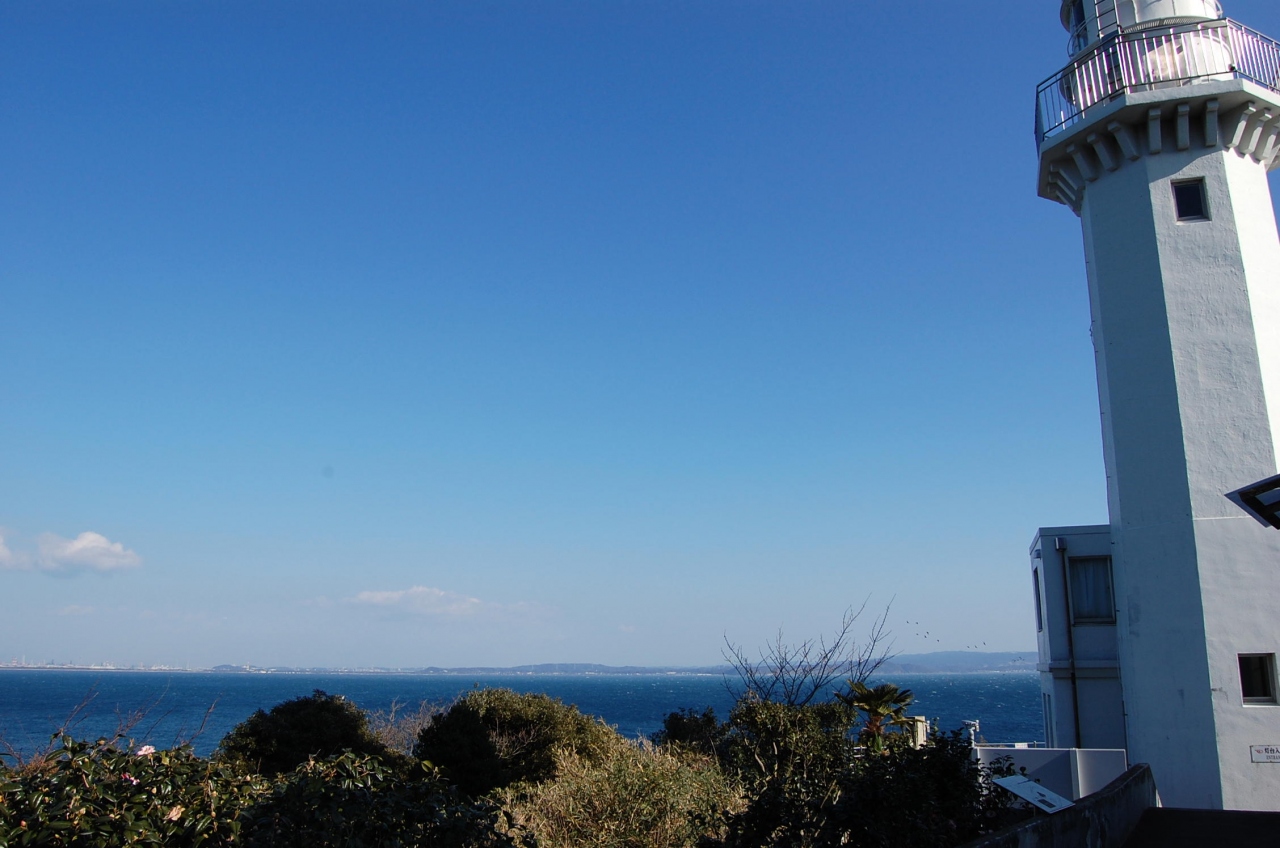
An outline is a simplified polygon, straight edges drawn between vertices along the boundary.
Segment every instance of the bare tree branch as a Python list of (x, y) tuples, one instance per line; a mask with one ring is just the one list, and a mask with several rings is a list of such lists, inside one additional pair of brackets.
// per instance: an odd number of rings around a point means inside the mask
[(737, 681), (726, 680), (726, 686), (735, 699), (746, 698), (795, 706), (803, 706), (826, 694), (835, 681), (865, 682), (891, 657), (892, 641), (887, 622), (892, 600), (872, 622), (866, 637), (859, 643), (852, 631), (869, 603), (869, 598), (856, 608), (848, 607), (838, 628), (830, 637), (821, 636), (793, 644), (787, 642), (782, 631), (760, 650), (759, 659), (752, 659), (743, 646), (731, 643), (726, 635), (723, 655), (737, 674)]

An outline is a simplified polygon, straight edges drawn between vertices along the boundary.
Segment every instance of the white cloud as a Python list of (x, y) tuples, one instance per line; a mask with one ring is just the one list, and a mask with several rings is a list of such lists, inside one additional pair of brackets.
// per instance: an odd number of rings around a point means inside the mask
[(83, 571), (94, 571), (100, 573), (107, 573), (139, 567), (143, 563), (138, 554), (117, 542), (112, 542), (97, 532), (85, 531), (74, 539), (65, 539), (51, 533), (43, 534), (39, 540), (37, 562), (40, 569), (48, 572), (69, 573)]
[(31, 568), (30, 558), (23, 554), (19, 553), (15, 553), (8, 548), (2, 535), (0, 535), (0, 570), (27, 570)]
[(78, 605), (73, 604), (62, 608), (57, 613), (62, 616), (80, 616), (89, 615), (94, 612), (94, 607), (90, 606)]
[(463, 617), (473, 615), (493, 607), (477, 599), (457, 593), (426, 586), (416, 586), (403, 590), (377, 591), (363, 591), (347, 601), (355, 605), (430, 617)]

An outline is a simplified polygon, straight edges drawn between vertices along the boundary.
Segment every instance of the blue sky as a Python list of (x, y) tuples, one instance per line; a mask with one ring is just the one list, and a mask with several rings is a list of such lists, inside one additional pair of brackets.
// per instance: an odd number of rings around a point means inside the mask
[[(1054, 0), (998, 4), (807, 2), (62, 2), (15, 0), (0, 6), (0, 418), (0, 659), (161, 664), (442, 665), (572, 662), (693, 664), (718, 661), (724, 637), (754, 647), (781, 629), (798, 639), (832, 628), (849, 604), (887, 605), (898, 650), (1028, 650), (1034, 643), (1026, 548), (1037, 525), (1106, 521), (1104, 481), (1078, 219), (1034, 194), (1033, 87), (1066, 61)], [(1230, 0), (1231, 17), (1280, 36), (1275, 0)]]

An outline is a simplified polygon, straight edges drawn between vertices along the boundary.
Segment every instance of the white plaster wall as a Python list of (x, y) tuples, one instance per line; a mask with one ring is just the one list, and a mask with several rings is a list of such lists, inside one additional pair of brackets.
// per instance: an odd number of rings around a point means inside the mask
[(1099, 749), (1125, 748), (1127, 743), (1125, 731), (1121, 682), (1116, 669), (1081, 669), (1078, 677), (1081, 723), (1081, 738), (1079, 747)]
[(1238, 653), (1276, 653), (1280, 644), (1280, 617), (1276, 609), (1280, 594), (1280, 534), (1243, 515), (1227, 519), (1196, 520), (1197, 549), (1202, 563), (1201, 575), (1206, 617), (1207, 646), (1224, 806), (1229, 809), (1280, 810), (1280, 765), (1252, 764), (1249, 746), (1280, 743), (1280, 706), (1244, 706), (1238, 670)]
[[(1223, 497), (1226, 492), (1275, 473), (1276, 455), (1266, 384), (1279, 376), (1275, 292), (1280, 251), (1265, 172), (1258, 163), (1231, 150), (1183, 161), (1190, 154), (1150, 157), (1151, 195), (1157, 222), (1190, 489), (1223, 806), (1241, 809), (1280, 809), (1280, 768), (1260, 769), (1250, 762), (1249, 745), (1280, 738), (1280, 709), (1244, 707), (1239, 696), (1238, 652), (1280, 650), (1280, 620), (1273, 608), (1280, 595), (1280, 543)], [(1177, 223), (1169, 180), (1203, 176), (1208, 187), (1212, 221)]]
[[(1231, 195), (1234, 224), (1238, 233), (1240, 256), (1245, 272), (1262, 383), (1273, 446), (1280, 447), (1280, 239), (1273, 211), (1272, 198), (1267, 180), (1258, 176), (1260, 166), (1249, 157), (1236, 154), (1225, 157), (1225, 177)], [(1273, 453), (1271, 468), (1280, 464)]]
[[(1280, 253), (1265, 175), (1260, 165), (1232, 151), (1206, 149), (1200, 139), (1187, 151), (1166, 150), (1125, 166), (1089, 185), (1082, 211), (1091, 294), (1115, 553), (1115, 583), (1121, 614), (1118, 632), (1131, 761), (1151, 763), (1164, 801), (1174, 806), (1280, 809), (1280, 768), (1249, 764), (1249, 745), (1280, 741), (1280, 708), (1245, 708), (1240, 700), (1236, 653), (1280, 650), (1280, 617), (1270, 607), (1280, 596), (1280, 536), (1243, 516), (1222, 494), (1275, 472), (1274, 412), (1280, 401), (1280, 367), (1280, 290)], [(1206, 222), (1177, 222), (1170, 179), (1205, 178), (1213, 220)]]
[(1131, 761), (1150, 763), (1167, 804), (1213, 808), (1221, 805), (1207, 658), (1178, 390), (1165, 298), (1160, 249), (1147, 166), (1150, 157), (1107, 174), (1087, 188), (1082, 214), (1091, 299), (1113, 535), (1114, 580), (1120, 609), (1118, 637)]
[[(1204, 155), (1203, 147), (1179, 154), (1171, 152), (1146, 158), (1152, 211), (1155, 219), (1187, 464), (1186, 471), (1195, 517), (1238, 517), (1239, 509), (1223, 494), (1275, 473), (1275, 456), (1253, 316), (1244, 244), (1247, 233), (1239, 231), (1244, 219), (1257, 214), (1254, 183), (1268, 197), (1263, 211), (1270, 224), (1270, 241), (1274, 247), (1277, 237), (1264, 170), (1250, 159), (1253, 181), (1238, 173), (1231, 179), (1242, 158), (1232, 150)], [(1211, 217), (1209, 221), (1177, 222), (1171, 181), (1195, 178), (1206, 180)], [(1244, 194), (1244, 208), (1236, 206), (1236, 188)], [(1254, 247), (1249, 245), (1250, 254), (1267, 253)], [(1264, 275), (1272, 282), (1276, 268)]]

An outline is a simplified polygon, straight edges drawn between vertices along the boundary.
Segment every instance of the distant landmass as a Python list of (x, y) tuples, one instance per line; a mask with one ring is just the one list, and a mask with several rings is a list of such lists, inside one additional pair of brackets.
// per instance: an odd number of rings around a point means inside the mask
[[(549, 663), (502, 667), (477, 666), (463, 667), (265, 667), (248, 664), (222, 664), (210, 668), (100, 664), (58, 663), (28, 663), (16, 659), (6, 662), (0, 660), (0, 669), (62, 669), (69, 670), (249, 673), (333, 674), (338, 673), (464, 676), (501, 675), (716, 675), (734, 674), (734, 668), (727, 664), (700, 666), (615, 666), (587, 663)], [(880, 676), (896, 673), (965, 673), (1036, 670), (1036, 651), (1015, 652), (945, 651), (928, 653), (895, 655), (881, 667)]]
[[(455, 675), (649, 675), (658, 674), (721, 675), (734, 673), (732, 666), (725, 664), (706, 666), (614, 666), (586, 663), (546, 663), (506, 667), (394, 667), (338, 668), (257, 667), (250, 665), (217, 665), (209, 671), (232, 673), (365, 673)], [(896, 655), (881, 667), (880, 674), (905, 673), (968, 673), (1002, 671), (1034, 671), (1036, 663), (1036, 652), (1000, 652), (946, 651), (929, 653)]]

